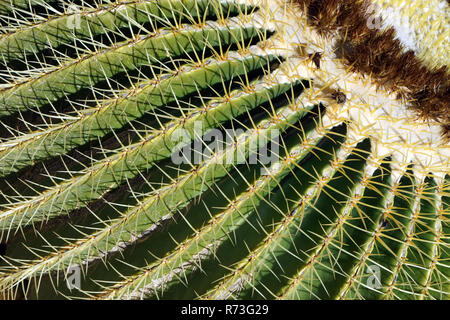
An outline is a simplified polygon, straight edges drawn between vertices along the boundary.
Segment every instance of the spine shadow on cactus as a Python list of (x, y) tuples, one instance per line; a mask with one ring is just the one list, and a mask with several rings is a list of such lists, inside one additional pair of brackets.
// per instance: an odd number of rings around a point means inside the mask
[[(165, 183), (176, 177), (179, 172), (187, 171), (192, 168), (193, 164), (185, 164), (178, 168), (174, 168), (171, 158), (159, 161), (154, 167), (140, 172), (139, 175), (132, 179), (123, 181), (119, 186), (108, 192), (85, 208), (76, 209), (75, 211), (65, 217), (56, 217), (51, 220), (23, 229), (8, 241), (20, 244), (24, 236), (28, 237), (32, 237), (37, 228), (41, 234), (34, 236), (40, 238), (45, 235), (46, 242), (58, 237), (50, 235), (58, 225), (63, 226), (63, 223), (68, 221), (72, 224), (88, 226), (95, 222), (99, 219), (106, 220), (119, 216), (122, 211), (127, 208), (114, 205), (112, 211), (108, 203), (113, 201), (117, 201), (117, 197), (121, 197), (125, 201), (138, 201), (134, 198), (128, 199), (127, 196), (132, 196), (131, 191), (124, 194), (125, 190), (135, 188), (132, 186), (142, 187), (142, 183), (154, 184), (153, 188), (157, 188)], [(239, 116), (222, 124), (217, 128), (223, 132), (229, 129), (237, 130), (250, 128), (253, 122), (257, 122), (269, 116), (273, 110), (277, 110), (281, 107), (285, 106), (288, 101), (288, 96), (283, 94), (251, 110), (244, 112)], [(309, 81), (304, 80), (291, 88), (295, 96), (300, 95), (304, 88), (309, 86)], [(296, 132), (296, 126), (294, 126), (286, 131), (288, 136)], [(189, 143), (189, 150), (193, 150), (197, 142), (196, 140)], [(24, 253), (19, 248), (11, 250), (17, 254)], [(26, 258), (26, 256), (15, 256), (15, 258)], [(127, 203), (128, 207), (137, 203)], [(89, 233), (93, 231), (83, 230), (84, 233)], [(99, 210), (105, 206), (107, 206), (106, 210)], [(96, 212), (95, 216), (90, 215), (91, 212)], [(262, 74), (255, 73), (256, 78)], [(248, 74), (250, 80), (254, 77)], [(141, 190), (136, 190), (134, 192), (144, 192)], [(69, 230), (70, 236), (74, 236)], [(237, 83), (237, 87), (242, 86)], [(322, 105), (321, 110), (325, 110)], [(101, 215), (106, 213), (106, 217)], [(316, 111), (312, 110), (313, 115)]]
[[(283, 100), (286, 101), (286, 98), (281, 98), (281, 101), (280, 99), (275, 99), (272, 103), (273, 107), (277, 109), (281, 106), (286, 104), (286, 102), (282, 102)], [(249, 122), (249, 117), (252, 115), (248, 115), (244, 118), (248, 118), (246, 119), (242, 118), (238, 121), (237, 121), (241, 126), (245, 126), (246, 121), (251, 127), (251, 125)], [(233, 175), (235, 175), (241, 172), (243, 172), (246, 170), (242, 170), (247, 165), (240, 165), (238, 171)], [(304, 85), (300, 83), (297, 87), (299, 88), (296, 91), (301, 90), (305, 84), (309, 83), (307, 81)], [(129, 249), (133, 252), (137, 249), (133, 246), (132, 245)], [(190, 220), (188, 231), (191, 231), (192, 226)], [(47, 240), (51, 241), (51, 238), (44, 234), (46, 239)], [(148, 249), (148, 244), (146, 244), (143, 248), (144, 251), (147, 247)], [(261, 105), (260, 109), (264, 110), (265, 108)], [(292, 136), (292, 132), (288, 133), (287, 134), (287, 135)], [(268, 111), (263, 112), (267, 115), (271, 114), (266, 112)], [(307, 120), (309, 121), (304, 121), (309, 123), (313, 120)], [(236, 192), (235, 188), (231, 190), (235, 190), (231, 192)], [(314, 113), (314, 109), (310, 112)], [(311, 127), (311, 123), (307, 126)], [(290, 131), (294, 130), (291, 127)], [(145, 258), (150, 260), (150, 257)], [(174, 236), (177, 234), (175, 233), (172, 235)], [(159, 245), (158, 244), (157, 248), (161, 246)], [(236, 119), (232, 121), (236, 122)], [(252, 169), (253, 172), (256, 169)], [(230, 184), (234, 186), (234, 183)], [(143, 239), (139, 240), (143, 242)], [(197, 201), (192, 200), (196, 203)], [(96, 214), (102, 214), (100, 213), (102, 212), (98, 213)], [(122, 263), (118, 262), (116, 262), (120, 264)], [(299, 94), (300, 91), (296, 94)], [(280, 100), (278, 103), (277, 100)], [(255, 118), (251, 119), (255, 120)], [(225, 125), (228, 126), (230, 125)], [(208, 198), (210, 197), (205, 197)], [(91, 269), (91, 264), (90, 267)]]
[[(274, 262), (270, 263), (271, 271), (265, 271), (265, 264), (255, 264), (254, 268), (263, 268), (256, 273), (259, 279), (251, 279), (246, 282), (240, 292), (235, 293), (237, 297), (268, 298), (278, 295), (294, 276), (306, 266), (310, 258), (315, 252), (314, 248), (320, 245), (333, 225), (346, 204), (346, 199), (352, 192), (362, 174), (361, 170), (364, 166), (370, 147), (370, 142), (366, 139), (355, 148), (354, 153), (350, 154), (342, 166), (342, 170), (336, 171), (330, 180), (329, 185), (324, 185), (324, 190), (317, 189), (314, 193), (313, 198), (302, 205), (302, 197), (294, 203), (290, 210), (299, 208), (290, 224), (278, 233), (279, 241), (275, 238), (267, 249), (259, 256), (267, 261), (267, 255), (273, 255)], [(319, 173), (314, 183), (318, 184), (321, 178)], [(292, 243), (286, 240), (292, 238)], [(333, 202), (332, 208), (328, 205)], [(254, 285), (252, 280), (257, 280)]]
[[(191, 201), (192, 205), (186, 212), (177, 212), (176, 216), (165, 224), (166, 232), (162, 234), (153, 231), (147, 238), (140, 239), (139, 243), (126, 247), (117, 260), (115, 255), (108, 256), (109, 261), (120, 274), (130, 273), (130, 277), (134, 271), (134, 267), (143, 268), (152, 261), (156, 262), (176, 248), (182, 241), (187, 240), (192, 236), (193, 230), (200, 227), (219, 214), (225, 208), (231, 199), (244, 190), (257, 179), (261, 177), (261, 166), (246, 163), (237, 166), (225, 177), (215, 183), (206, 193)], [(291, 127), (281, 137), (287, 148), (294, 146), (300, 141), (316, 126), (317, 121), (320, 121), (318, 112), (323, 112), (323, 108), (315, 107), (310, 114)], [(105, 273), (105, 268), (110, 268), (110, 266), (96, 263), (92, 270), (94, 278), (101, 279), (106, 282), (120, 280), (119, 275), (114, 273)], [(100, 289), (100, 285), (85, 279), (82, 286), (94, 291)], [(135, 267), (124, 266), (121, 261), (126, 257), (126, 261)], [(60, 289), (67, 294), (69, 293), (62, 284)], [(286, 152), (283, 148), (280, 156), (284, 157)], [(243, 125), (244, 121), (236, 121)]]
[[(166, 103), (163, 109), (158, 109), (155, 111), (147, 112), (141, 117), (126, 124), (121, 128), (105, 134), (102, 138), (87, 143), (71, 150), (67, 150), (67, 154), (62, 154), (62, 157), (53, 157), (40, 163), (27, 167), (16, 173), (12, 173), (4, 177), (0, 183), (4, 196), (13, 196), (19, 188), (22, 195), (28, 195), (27, 189), (30, 189), (31, 195), (43, 191), (35, 184), (39, 183), (44, 188), (50, 184), (51, 185), (53, 181), (46, 179), (48, 172), (59, 179), (70, 178), (70, 176), (64, 172), (70, 168), (72, 172), (76, 172), (94, 161), (98, 161), (108, 156), (108, 149), (112, 151), (123, 144), (128, 145), (139, 142), (142, 138), (136, 133), (140, 130), (157, 130), (162, 129), (169, 120), (187, 111), (182, 109), (198, 109), (210, 100), (223, 96), (227, 91), (231, 91), (240, 87), (247, 81), (252, 81), (259, 78), (277, 65), (279, 61), (273, 61), (267, 70), (261, 69), (256, 69), (246, 73), (246, 80), (236, 74), (230, 80), (226, 87), (221, 83), (214, 84), (185, 96), (172, 103)], [(32, 187), (22, 181), (33, 182)], [(187, 108), (179, 107), (184, 103)], [(68, 142), (64, 140), (65, 145)]]
[[(138, 119), (134, 122), (130, 121), (130, 123), (124, 123), (124, 127), (119, 130), (115, 130), (108, 135), (105, 131), (106, 138), (111, 138), (114, 134), (114, 137), (121, 134), (122, 132), (130, 127), (134, 128), (137, 127), (138, 129), (143, 126), (139, 124), (149, 120), (155, 121), (151, 119), (154, 115), (150, 113), (140, 119)], [(193, 96), (196, 94), (203, 99), (205, 99), (203, 94), (208, 94), (208, 90), (213, 92), (213, 96), (218, 94), (222, 91), (221, 85), (224, 85), (219, 83), (215, 85), (213, 84), (209, 85), (209, 88), (205, 88), (196, 93), (194, 92), (190, 95)], [(69, 157), (73, 157), (77, 161), (79, 161), (79, 157), (77, 157), (78, 151), (83, 151), (83, 147), (82, 147), (69, 154)], [(247, 72), (249, 79), (253, 78), (256, 74), (262, 72), (257, 70)], [(253, 36), (245, 45), (251, 45), (255, 38)], [(90, 146), (87, 143), (84, 147), (85, 150), (91, 147), (95, 148), (95, 144)], [(35, 171), (33, 175), (35, 177), (39, 177), (38, 172)], [(233, 49), (233, 45), (229, 45), (228, 50)], [(16, 176), (12, 174), (12, 179), (10, 180), (15, 180)], [(234, 85), (237, 83), (233, 80), (231, 83)], [(19, 163), (13, 159), (15, 164)], [(241, 80), (236, 77), (236, 81)], [(176, 110), (177, 106), (174, 106), (174, 110)], [(157, 121), (162, 122), (159, 118)], [(37, 158), (32, 161), (36, 162)], [(64, 141), (64, 145), (68, 142)], [(178, 110), (180, 108), (178, 103)], [(6, 120), (5, 123), (9, 123)], [(38, 171), (42, 172), (42, 169)], [(167, 108), (170, 109), (170, 107)]]
[[(381, 218), (381, 214), (385, 204), (385, 196), (390, 185), (390, 170), (388, 162), (391, 160), (386, 158), (381, 167), (376, 170), (365, 187), (364, 193), (360, 201), (360, 206), (353, 209), (344, 223), (340, 230), (336, 230), (335, 234), (340, 236), (332, 237), (328, 244), (322, 247), (320, 252), (318, 252), (314, 258), (320, 261), (314, 271), (309, 268), (302, 274), (298, 280), (282, 294), (289, 299), (313, 299), (317, 298), (328, 299), (336, 299), (345, 291), (350, 284), (353, 276), (368, 247)], [(311, 272), (317, 273), (317, 276), (310, 275)], [(310, 292), (315, 288), (314, 295)]]
[[(370, 265), (379, 267), (380, 271), (379, 286), (378, 290), (374, 290), (369, 287), (361, 286), (358, 288), (353, 287), (345, 294), (351, 298), (358, 299), (361, 295), (371, 299), (380, 299), (388, 289), (395, 276), (395, 271), (398, 264), (401, 259), (402, 252), (405, 247), (404, 244), (408, 235), (411, 224), (411, 217), (413, 213), (415, 180), (411, 165), (406, 172), (401, 178), (396, 186), (389, 190), (392, 196), (392, 205), (386, 204), (386, 210), (383, 212), (379, 229), (381, 233), (376, 236), (373, 243), (372, 255), (367, 258), (366, 266)], [(371, 274), (361, 270), (360, 283), (367, 283)]]
[[(152, 110), (159, 106), (165, 99), (167, 104), (175, 99), (176, 100), (177, 96), (172, 96), (168, 93), (158, 92), (159, 87), (153, 88), (152, 82), (144, 87), (144, 88), (134, 95), (127, 96), (122, 99), (119, 97), (111, 101), (107, 101), (102, 105), (100, 105), (101, 109), (95, 109), (85, 116), (81, 115), (81, 118), (69, 123), (69, 130), (72, 130), (72, 127), (83, 126), (85, 123), (90, 126), (81, 132), (82, 136), (80, 137), (75, 136), (69, 140), (69, 144), (68, 147), (70, 148), (72, 144), (76, 143), (75, 146), (80, 145), (84, 141), (88, 141), (95, 138), (100, 137), (113, 129), (119, 129), (126, 124), (126, 119), (122, 116), (120, 116), (123, 119), (112, 119), (117, 121), (121, 121), (119, 124), (115, 123), (113, 128), (108, 127), (107, 123), (96, 124), (98, 123), (92, 123), (92, 119), (98, 119), (101, 123), (106, 120), (99, 117), (105, 118), (108, 115), (118, 118), (119, 114), (110, 114), (111, 112), (115, 112), (115, 110), (119, 111), (133, 102), (141, 104), (138, 109), (131, 113), (125, 109), (121, 112), (125, 112), (130, 118), (130, 122), (138, 117), (142, 116), (144, 112)], [(51, 139), (50, 142), (55, 141), (55, 134), (62, 131), (64, 129), (66, 132), (66, 126), (61, 126), (49, 132), (44, 131), (37, 137), (31, 136), (26, 142), (25, 140), (22, 149), (31, 143), (35, 144), (40, 141), (45, 141)], [(189, 80), (191, 81), (196, 80), (196, 73), (198, 78), (204, 71), (200, 71), (198, 72), (189, 72), (185, 76), (183, 71), (177, 79), (177, 81), (182, 81), (177, 86), (183, 86), (183, 82)], [(167, 75), (163, 81), (159, 80), (165, 89), (170, 89), (171, 83), (171, 77)], [(3, 175), (8, 172), (15, 171), (18, 170), (3, 161)], [(156, 101), (147, 101), (147, 97), (143, 95), (151, 93), (153, 97), (155, 94), (159, 96)], [(33, 154), (33, 161), (36, 162), (39, 157), (45, 160), (46, 154), (39, 153)], [(26, 163), (22, 163), (16, 159), (13, 159), (16, 167), (26, 165)], [(178, 88), (178, 99), (180, 94), (187, 95), (190, 91), (183, 93), (184, 88)], [(211, 87), (219, 82), (220, 78), (218, 78), (208, 86)], [(222, 67), (219, 65), (214, 68), (221, 72)], [(207, 87), (204, 82), (198, 90)], [(9, 156), (7, 150), (2, 152), (11, 158), (11, 153)], [(132, 110), (136, 109), (137, 105), (135, 106), (130, 106), (131, 111)], [(92, 128), (96, 128), (100, 129), (98, 133)], [(188, 90), (192, 91), (196, 88), (192, 87)], [(26, 153), (22, 156), (26, 161)], [(9, 148), (14, 152), (15, 149)], [(252, 70), (248, 70), (249, 74)], [(102, 127), (106, 125), (106, 129)], [(64, 145), (68, 144), (64, 141)], [(5, 161), (7, 158), (3, 157)], [(65, 137), (66, 133), (62, 136)], [(38, 138), (42, 138), (35, 141)], [(158, 102), (158, 104), (154, 103)], [(17, 153), (16, 149), (15, 153)]]
[[(22, 1), (14, 0), (12, 6), (10, 1), (6, 0), (2, 0), (0, 8), (0, 27), (19, 27), (25, 25), (27, 26), (36, 24), (36, 20), (41, 23), (47, 21), (75, 14), (78, 14), (71, 9), (83, 9), (82, 12), (87, 10), (91, 13), (102, 11), (111, 11), (121, 6), (128, 5), (136, 7), (136, 14), (141, 14), (148, 12), (141, 9), (146, 7), (146, 4), (139, 6), (140, 1), (114, 2), (109, 2), (98, 7), (98, 2), (90, 4), (82, 0), (71, 0), (70, 3), (65, 3), (58, 0), (50, 1)], [(203, 9), (210, 4), (216, 4), (220, 1), (207, 1), (203, 0), (185, 1), (182, 3), (179, 1), (156, 0), (148, 5), (160, 5), (167, 15), (173, 13), (196, 14), (195, 10)], [(235, 15), (239, 5), (235, 3), (222, 1), (221, 6), (222, 11), (221, 14), (224, 18)], [(259, 9), (248, 5), (239, 7), (248, 12)], [(182, 10), (174, 10), (173, 6), (168, 5), (176, 3), (181, 4)], [(211, 15), (205, 15), (207, 18)], [(151, 18), (160, 18), (154, 16)]]
[[(79, 59), (80, 55), (101, 50), (102, 48), (115, 46), (140, 36), (148, 36), (166, 29), (172, 29), (184, 24), (197, 24), (206, 21), (214, 21), (218, 19), (220, 9), (220, 18), (230, 18), (236, 16), (244, 9), (237, 5), (231, 5), (227, 7), (219, 6), (217, 1), (208, 2), (208, 1), (173, 2), (177, 10), (169, 2), (160, 0), (148, 3), (131, 2), (127, 4), (113, 5), (103, 11), (104, 21), (95, 15), (88, 18), (84, 15), (76, 14), (79, 18), (80, 28), (69, 28), (68, 25), (72, 24), (74, 19), (71, 14), (58, 16), (50, 23), (36, 24), (20, 33), (14, 33), (0, 37), (0, 47), (4, 43), (12, 43), (12, 48), (8, 48), (10, 55), (4, 53), (0, 65), (4, 69), (20, 75), (21, 71), (32, 69), (33, 67), (56, 66), (60, 64), (59, 60), (74, 59)], [(24, 46), (24, 50), (13, 51), (14, 47), (19, 45), (21, 38), (14, 41), (11, 37), (18, 38), (17, 34), (22, 34), (24, 39), (30, 43)], [(12, 74), (3, 74), (0, 83), (14, 82)], [(47, 43), (48, 38), (38, 39), (44, 35), (50, 35), (54, 43)], [(90, 26), (88, 33), (84, 31), (85, 24)], [(110, 20), (117, 21), (109, 28)], [(124, 7), (129, 10), (116, 10)], [(28, 33), (35, 36), (27, 38)], [(112, 13), (114, 18), (107, 19)]]
[[(152, 268), (148, 268), (148, 276), (144, 273), (130, 284), (124, 284), (124, 288), (117, 286), (117, 295), (112, 288), (109, 294), (113, 297), (129, 297), (127, 290), (131, 288), (138, 293), (142, 291), (142, 296), (147, 298), (184, 299), (194, 298), (206, 292), (209, 285), (214, 284), (233, 270), (233, 265), (250, 254), (255, 247), (262, 242), (267, 235), (282, 218), (286, 216), (287, 209), (297, 198), (296, 189), (306, 189), (313, 180), (308, 172), (301, 170), (301, 165), (308, 163), (308, 158), (312, 157), (318, 160), (313, 166), (319, 171), (325, 167), (333, 154), (333, 148), (337, 148), (345, 127), (341, 126), (330, 132), (330, 137), (322, 139), (318, 144), (314, 154), (309, 153), (300, 157), (298, 166), (294, 164), (294, 168), (287, 168), (287, 172), (294, 171), (295, 175), (278, 179), (270, 183), (263, 184), (255, 183), (258, 187), (255, 189), (250, 187), (248, 191), (248, 200), (246, 194), (239, 196), (220, 217), (219, 224), (215, 220), (204, 232), (204, 236), (198, 240), (194, 238), (183, 244), (187, 248), (174, 257), (169, 256), (163, 265), (152, 264)], [(222, 229), (231, 230), (231, 234), (221, 233), (220, 237), (214, 236), (218, 243), (211, 254), (201, 261), (201, 268), (186, 268), (178, 276), (187, 281), (176, 281), (169, 279), (163, 286), (145, 290), (146, 285), (152, 288), (152, 279), (157, 278), (162, 268), (173, 268), (182, 256), (189, 256), (210, 243), (209, 237), (217, 233)], [(194, 283), (189, 279), (197, 279)], [(302, 138), (304, 134), (299, 132)], [(251, 233), (252, 237), (248, 237)]]
[[(54, 96), (60, 98), (52, 101), (49, 99), (35, 97), (39, 103), (44, 103), (37, 109), (25, 110), (2, 117), (3, 121), (0, 126), (0, 139), (5, 140), (16, 137), (17, 133), (21, 133), (38, 129), (44, 125), (55, 125), (65, 120), (64, 116), (73, 114), (75, 117), (78, 111), (83, 111), (83, 109), (93, 108), (103, 101), (114, 98), (119, 95), (125, 95), (133, 90), (136, 86), (140, 86), (153, 79), (164, 76), (168, 71), (180, 68), (187, 62), (195, 60), (195, 55), (201, 55), (201, 59), (212, 57), (222, 50), (226, 52), (236, 50), (240, 44), (233, 43), (224, 48), (219, 45), (213, 47), (203, 46), (199, 44), (196, 47), (190, 46), (183, 48), (183, 52), (178, 55), (173, 55), (151, 63), (147, 61), (147, 65), (142, 63), (133, 65), (134, 69), (116, 66), (115, 69), (123, 69), (117, 73), (104, 79), (99, 79), (95, 84), (89, 84), (88, 87), (82, 87), (74, 92), (62, 93), (54, 90)], [(260, 38), (256, 37), (249, 37), (244, 44), (250, 46), (258, 42)], [(17, 97), (19, 94), (15, 88), (12, 92), (13, 97)], [(51, 88), (48, 95), (53, 96), (52, 90)], [(0, 94), (6, 95), (6, 93), (0, 91)], [(77, 72), (74, 65), (73, 72)], [(69, 82), (67, 86), (73, 86)], [(91, 77), (88, 81), (93, 81)]]
[[(0, 12), (3, 18), (0, 25), (9, 24), (8, 17), (14, 18), (17, 13), (17, 9), (21, 9), (22, 14), (26, 14), (29, 15), (30, 23), (35, 21), (35, 17), (40, 16), (43, 18), (49, 18), (54, 14), (54, 10), (61, 12), (65, 9), (63, 2), (56, 0), (50, 0), (38, 1), (34, 0), (30, 1), (26, 0), (16, 0), (14, 1), (2, 0), (2, 4)], [(81, 5), (86, 1), (80, 0), (71, 0), (71, 3), (77, 5)], [(49, 10), (50, 6), (53, 10)]]

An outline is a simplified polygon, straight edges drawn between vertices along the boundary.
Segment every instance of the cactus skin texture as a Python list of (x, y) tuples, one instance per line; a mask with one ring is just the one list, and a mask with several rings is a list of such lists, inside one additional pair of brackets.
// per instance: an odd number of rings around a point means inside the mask
[(0, 299), (448, 299), (450, 290), (450, 175), (416, 174), (414, 161), (401, 172), (394, 174), (395, 158), (388, 155), (378, 162), (373, 162), (374, 143), (369, 134), (356, 141), (350, 139), (351, 123), (344, 121), (331, 126), (323, 124), (331, 101), (306, 94), (316, 89), (314, 77), (284, 77), (283, 68), (287, 63), (282, 55), (264, 49), (276, 32), (251, 21), (264, 7), (225, 0), (167, 0), (108, 2), (92, 7), (75, 3), (65, 7), (58, 1), (1, 0), (0, 13), (0, 86)]

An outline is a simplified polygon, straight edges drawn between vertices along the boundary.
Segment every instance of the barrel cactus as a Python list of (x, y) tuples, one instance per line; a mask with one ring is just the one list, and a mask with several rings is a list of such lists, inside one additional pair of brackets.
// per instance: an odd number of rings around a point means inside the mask
[(6, 299), (447, 299), (450, 291), (450, 183), (448, 47), (448, 3), (436, 0), (397, 6), (394, 0), (351, 1), (289, 0), (190, 0), (108, 1), (0, 0), (0, 297)]

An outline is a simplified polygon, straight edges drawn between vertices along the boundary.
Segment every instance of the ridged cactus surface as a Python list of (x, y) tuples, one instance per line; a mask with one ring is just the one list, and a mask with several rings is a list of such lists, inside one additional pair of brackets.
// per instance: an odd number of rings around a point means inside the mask
[(267, 9), (263, 6), (225, 0), (165, 0), (102, 2), (90, 5), (84, 2), (65, 3), (54, 0), (1, 0), (0, 11), (0, 288), (1, 299), (51, 299), (55, 298), (120, 299), (447, 299), (450, 291), (450, 177), (430, 171), (423, 175), (417, 174), (414, 160), (400, 170), (391, 154), (374, 161), (375, 143), (370, 133), (357, 139), (351, 134), (356, 120), (329, 123), (326, 114), (348, 102), (341, 91), (323, 95), (329, 88), (309, 73), (288, 74), (290, 59), (272, 47), (278, 31), (256, 21)]

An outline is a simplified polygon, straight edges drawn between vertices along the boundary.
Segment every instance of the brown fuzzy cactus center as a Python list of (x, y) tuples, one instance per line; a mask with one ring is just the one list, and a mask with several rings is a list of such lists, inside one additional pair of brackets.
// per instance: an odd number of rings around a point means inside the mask
[(297, 0), (295, 1), (306, 13), (310, 24), (316, 27), (319, 33), (326, 36), (340, 37), (336, 47), (336, 54), (345, 61), (346, 65), (354, 71), (373, 78), (384, 89), (394, 93), (407, 102), (409, 107), (413, 109), (420, 118), (433, 120), (441, 124), (443, 135), (450, 139), (450, 85), (446, 66), (436, 69), (429, 67), (418, 59), (412, 50), (405, 51), (401, 43), (395, 36), (396, 31), (392, 28), (381, 30), (376, 27), (370, 27), (368, 21), (372, 18), (368, 9), (371, 3), (370, 1), (338, 0)]

